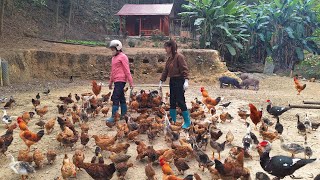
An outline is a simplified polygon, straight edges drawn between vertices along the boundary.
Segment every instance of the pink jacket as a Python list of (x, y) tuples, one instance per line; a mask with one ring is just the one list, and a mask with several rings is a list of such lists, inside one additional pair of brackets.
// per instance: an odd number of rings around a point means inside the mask
[(128, 58), (124, 53), (120, 52), (118, 55), (113, 57), (112, 60), (111, 68), (110, 81), (109, 83), (118, 82), (125, 82), (129, 81), (130, 86), (133, 86), (133, 80), (131, 75), (129, 66), (129, 62)]

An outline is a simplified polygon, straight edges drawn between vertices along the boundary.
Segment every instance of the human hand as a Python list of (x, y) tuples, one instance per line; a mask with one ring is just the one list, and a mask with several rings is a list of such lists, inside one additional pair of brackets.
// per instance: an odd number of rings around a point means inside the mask
[(110, 83), (109, 86), (109, 90), (112, 90), (112, 83)]
[(185, 81), (183, 87), (183, 88), (185, 92), (188, 88), (189, 84), (188, 83), (188, 79), (185, 79)]
[(162, 81), (160, 79), (159, 85), (159, 89), (163, 88), (162, 87)]

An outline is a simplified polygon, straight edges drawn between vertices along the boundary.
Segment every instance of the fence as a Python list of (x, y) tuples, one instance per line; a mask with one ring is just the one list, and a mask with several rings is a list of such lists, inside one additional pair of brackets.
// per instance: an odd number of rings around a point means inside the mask
[(8, 86), (10, 84), (9, 79), (9, 66), (8, 61), (5, 61), (0, 58), (0, 85), (3, 86)]

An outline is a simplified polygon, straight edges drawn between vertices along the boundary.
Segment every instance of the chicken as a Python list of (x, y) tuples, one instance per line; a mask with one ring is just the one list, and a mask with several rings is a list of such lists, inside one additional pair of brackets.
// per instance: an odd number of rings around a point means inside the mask
[(186, 146), (182, 145), (183, 146), (173, 144), (172, 143), (171, 148), (174, 149), (174, 157), (179, 158), (185, 158), (191, 155), (192, 153), (192, 147), (190, 150), (190, 146)]
[(8, 129), (7, 129), (5, 134), (0, 137), (0, 151), (3, 155), (7, 150), (8, 148), (11, 144), (13, 140), (13, 133), (14, 129), (18, 128), (17, 127), (16, 123), (14, 124), (13, 125), (8, 127)]
[(80, 100), (80, 96), (77, 94), (75, 94), (75, 98), (78, 103)]
[(107, 116), (108, 113), (110, 108), (108, 107), (103, 107), (101, 110), (102, 113), (104, 117)]
[(164, 154), (160, 156), (159, 159), (163, 159), (167, 162), (172, 162), (172, 161), (174, 157), (174, 150), (172, 149), (170, 149), (166, 151), (163, 153)]
[(234, 164), (228, 163), (222, 164), (219, 160), (215, 159), (215, 168), (218, 172), (220, 176), (221, 179), (226, 179), (224, 178), (231, 177), (237, 179), (239, 178), (244, 179), (250, 179), (250, 173), (249, 169), (239, 166), (235, 166)]
[(147, 146), (147, 147), (140, 155), (139, 153), (136, 159), (139, 160), (143, 159), (144, 157), (148, 157), (148, 162), (154, 162), (159, 158), (160, 154), (155, 151), (156, 150), (152, 147), (154, 146)]
[(72, 100), (71, 92), (67, 97), (64, 97), (60, 96), (59, 99), (61, 101), (65, 104), (67, 104), (65, 105), (71, 104), (75, 102)]
[(92, 82), (92, 92), (97, 96), (100, 94), (102, 86), (101, 83), (97, 84), (97, 83), (94, 79)]
[(36, 167), (41, 168), (43, 167), (44, 157), (43, 153), (38, 149), (36, 149), (33, 154), (33, 159), (35, 163)]
[(272, 142), (277, 139), (279, 139), (279, 135), (277, 131), (273, 132), (260, 131), (260, 135), (262, 136), (263, 140), (267, 140), (271, 142)]
[(174, 175), (174, 173), (172, 169), (168, 163), (163, 159), (162, 158), (159, 160), (160, 164), (160, 165), (162, 169), (163, 174), (166, 175)]
[(35, 108), (40, 105), (40, 100), (32, 99), (32, 103), (34, 107)]
[(205, 114), (204, 110), (199, 110), (201, 111), (196, 111), (192, 113), (190, 113), (190, 117), (194, 119), (200, 119), (205, 117)]
[(255, 125), (255, 129), (257, 129), (257, 124), (261, 121), (262, 115), (262, 111), (258, 111), (256, 107), (252, 104), (251, 103), (249, 104), (250, 110), (250, 117), (252, 121)]
[(4, 105), (4, 109), (8, 109), (11, 108), (12, 109), (13, 108), (13, 104), (17, 103), (16, 102), (13, 98), (14, 97), (10, 97), (9, 101), (5, 103), (7, 104)]
[(124, 162), (127, 162), (131, 157), (131, 155), (123, 154), (122, 153), (118, 154), (113, 152), (109, 157), (109, 158), (112, 162), (116, 164)]
[[(220, 152), (221, 152), (225, 149), (225, 145), (227, 141), (222, 142), (224, 143), (219, 143), (211, 139), (210, 141), (210, 145), (213, 149), (217, 151), (219, 155), (218, 159), (220, 160)], [(214, 150), (213, 152), (213, 160), (214, 158)]]
[(147, 177), (147, 180), (156, 180), (155, 176), (155, 172), (154, 168), (153, 168), (151, 163), (148, 163), (145, 167), (145, 173)]
[(95, 150), (95, 155), (92, 157), (91, 162), (92, 163), (97, 163), (104, 164), (104, 160), (102, 155), (101, 152), (101, 148), (100, 147), (96, 147)]
[(233, 118), (228, 112), (225, 112), (220, 114), (220, 118), (221, 122), (225, 122), (226, 120), (230, 120), (230, 123)]
[[(73, 133), (73, 135), (71, 136), (67, 136), (65, 135), (67, 134), (63, 135), (61, 143), (65, 146), (70, 147), (72, 149), (74, 145), (78, 140), (79, 139), (79, 135), (78, 131), (74, 131), (76, 130), (72, 131)], [(67, 126), (66, 129), (68, 128)]]
[(204, 152), (195, 144), (193, 144), (193, 154), (195, 157), (198, 163), (199, 168), (203, 167), (202, 168), (202, 171), (204, 171), (204, 168), (208, 168), (214, 165), (214, 162), (209, 159), (208, 155)]
[(21, 131), (22, 130), (23, 131), (28, 130), (28, 127), (26, 122), (24, 121), (23, 120), (21, 117), (18, 117), (17, 120), (18, 125)]
[(189, 166), (184, 159), (180, 158), (177, 159), (176, 157), (174, 160), (174, 164), (178, 170), (180, 174), (181, 173), (183, 176), (184, 172), (184, 171), (188, 170), (190, 168)]
[(130, 144), (128, 143), (120, 143), (116, 144), (112, 146), (107, 147), (107, 150), (111, 152), (117, 153), (121, 153), (122, 152), (127, 153), (128, 149), (130, 146)]
[(300, 121), (300, 117), (299, 114), (296, 114), (297, 120), (297, 125), (298, 133), (305, 134), (306, 134), (307, 130), (306, 132), (306, 128), (305, 124)]
[(76, 177), (76, 167), (68, 157), (66, 153), (63, 160), (62, 168), (61, 166), (61, 172), (63, 179), (66, 179), (72, 177)]
[(299, 81), (297, 77), (295, 75), (294, 80), (295, 87), (298, 92), (297, 96), (298, 95), (300, 95), (301, 91), (302, 91), (306, 88), (306, 84), (304, 84), (302, 85)]
[(65, 105), (57, 105), (58, 110), (58, 114), (61, 114), (63, 117), (67, 111), (68, 108), (67, 105), (63, 104)]
[(80, 168), (76, 165), (81, 164), (78, 162), (83, 162), (85, 158), (83, 151), (79, 149), (78, 148), (75, 152), (75, 154), (73, 156), (72, 161), (73, 159), (73, 164), (75, 164), (75, 166), (79, 168), (80, 171)]
[(75, 130), (74, 126), (70, 119), (69, 118), (65, 118), (57, 117), (57, 120), (61, 130), (64, 131), (65, 127), (67, 127), (72, 130)]
[(140, 155), (144, 153), (145, 150), (146, 152), (147, 146), (143, 141), (135, 141), (136, 146), (137, 145), (136, 149), (138, 156), (137, 157), (137, 161), (139, 156), (140, 158)]
[(246, 121), (246, 119), (251, 115), (246, 113), (248, 112), (240, 109), (238, 110), (238, 114), (241, 119)]
[(20, 161), (27, 162), (31, 164), (33, 161), (34, 160), (33, 157), (32, 153), (29, 152), (31, 151), (25, 150), (19, 150), (18, 155), (18, 159), (17, 157), (18, 161)]
[(94, 163), (90, 163), (78, 162), (77, 167), (78, 167), (85, 170), (91, 177), (92, 178), (98, 180), (110, 180), (113, 176), (114, 172), (116, 172), (115, 164), (113, 163), (107, 165), (107, 164)]
[(114, 144), (117, 139), (117, 135), (113, 136), (115, 137), (102, 138), (96, 135), (94, 135), (91, 137), (95, 139), (95, 141), (96, 145), (100, 147), (102, 151), (103, 150), (108, 150), (107, 148), (112, 145)]
[(44, 130), (40, 130), (38, 133), (34, 133), (28, 130), (24, 131), (21, 131), (20, 133), (20, 137), (24, 142), (27, 145), (28, 149), (29, 151), (30, 149), (30, 147), (34, 144), (40, 141), (44, 134)]
[(118, 179), (123, 180), (125, 180), (125, 176), (127, 172), (130, 167), (133, 167), (133, 163), (130, 163), (123, 162), (115, 164), (116, 171), (117, 173)]
[(51, 118), (53, 119), (48, 120), (44, 126), (47, 134), (49, 134), (53, 131), (56, 120), (56, 118)]
[(227, 134), (226, 135), (226, 142), (227, 144), (231, 144), (234, 139), (234, 136), (230, 130), (229, 130)]
[(81, 123), (80, 126), (81, 131), (84, 132), (88, 133), (89, 129), (90, 129), (89, 124), (88, 125), (85, 121), (84, 123)]
[(127, 138), (128, 136), (128, 140), (135, 140), (138, 135), (140, 134), (139, 131), (140, 130), (134, 130), (136, 131), (132, 131), (128, 134)]
[(101, 95), (103, 99), (103, 102), (108, 102), (111, 96), (111, 92), (110, 92), (106, 94), (103, 94)]
[(84, 146), (86, 146), (90, 139), (88, 133), (83, 131), (82, 130), (80, 137), (81, 144)]
[(49, 149), (46, 154), (47, 159), (48, 163), (48, 164), (52, 164), (56, 159), (57, 154), (56, 151), (52, 150)]
[(44, 118), (43, 117), (48, 111), (48, 106), (44, 106), (44, 107), (37, 109), (36, 107), (35, 110), (36, 114), (40, 116), (40, 118)]
[(28, 122), (29, 122), (32, 117), (31, 118), (31, 113), (35, 113), (33, 112), (24, 112), (21, 117), (23, 121)]
[(81, 116), (77, 115), (77, 113), (73, 112), (71, 112), (73, 124), (80, 123), (80, 117)]
[(200, 90), (202, 94), (203, 98), (202, 102), (207, 106), (208, 105), (216, 106), (221, 100), (221, 97), (217, 97), (216, 99), (212, 99), (209, 95), (207, 91), (206, 91), (204, 87), (201, 87), (201, 90)]
[(41, 120), (40, 120), (36, 123), (34, 124), (38, 126), (42, 129), (44, 129), (45, 121)]

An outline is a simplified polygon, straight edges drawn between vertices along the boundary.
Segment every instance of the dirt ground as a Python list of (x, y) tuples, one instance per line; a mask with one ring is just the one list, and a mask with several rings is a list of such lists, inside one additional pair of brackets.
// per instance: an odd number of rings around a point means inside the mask
[[(264, 108), (264, 112), (263, 116), (271, 118), (266, 111), (266, 99), (272, 100), (275, 105), (284, 106), (291, 104), (302, 104), (302, 100), (310, 100), (319, 101), (320, 93), (320, 84), (307, 82), (307, 88), (298, 96), (293, 84), (292, 79), (286, 77), (272, 76), (267, 76), (259, 74), (255, 74), (260, 80), (260, 91), (248, 90), (220, 89), (218, 84), (206, 85), (211, 97), (215, 97), (219, 96), (223, 97), (223, 102), (232, 101), (231, 105), (222, 111), (228, 111), (235, 118), (231, 123), (217, 124), (224, 134), (218, 141), (222, 143), (225, 139), (225, 135), (230, 129), (236, 138), (232, 144), (242, 146), (242, 139), (245, 134), (246, 129), (244, 123), (239, 118), (237, 114), (238, 107), (243, 107), (248, 110), (248, 102)], [(41, 106), (45, 105), (49, 105), (49, 113), (43, 118), (46, 120), (57, 116), (57, 110), (56, 105), (59, 103), (58, 96), (65, 96), (70, 93), (81, 93), (91, 91), (91, 86), (89, 81), (76, 80), (73, 84), (69, 84), (67, 79), (54, 82), (35, 82), (0, 88), (0, 97), (12, 95), (16, 99), (17, 104), (12, 110), (8, 110), (8, 114), (12, 116), (19, 116), (25, 111), (32, 111), (33, 107), (30, 98), (34, 98), (37, 92), (41, 92), (49, 87), (52, 91), (49, 96), (42, 95), (41, 100)], [(46, 165), (41, 169), (37, 169), (36, 173), (31, 175), (30, 179), (38, 180), (49, 179), (53, 179), (61, 174), (60, 170), (64, 153), (67, 153), (71, 158), (74, 153), (70, 148), (61, 148), (55, 138), (56, 134), (61, 131), (57, 122), (54, 131), (49, 135), (44, 135), (41, 141), (33, 146), (32, 149), (36, 148), (40, 149), (43, 153), (48, 149), (55, 149), (59, 154), (53, 165)], [(283, 136), (286, 142), (294, 142), (303, 145), (304, 137), (297, 133), (295, 114), (310, 114), (311, 120), (315, 122), (320, 122), (320, 110), (292, 109), (281, 116), (281, 122), (284, 126), (284, 131)], [(146, 162), (136, 162), (136, 145), (132, 142), (128, 154), (133, 155), (129, 161), (134, 162), (134, 167), (128, 170), (126, 179), (136, 179), (141, 180), (146, 178), (144, 171)], [(90, 136), (96, 134), (115, 134), (115, 129), (111, 130), (106, 127), (104, 122), (105, 118), (100, 114), (96, 119), (89, 119), (90, 128), (89, 132)], [(8, 166), (10, 162), (9, 157), (1, 156), (0, 169), (0, 179), (19, 179), (19, 176), (13, 173)], [(320, 173), (320, 163), (318, 161), (299, 170), (294, 174), (305, 179), (311, 179), (311, 173), (315, 176)], [(319, 157), (320, 151), (320, 145), (319, 143), (320, 133), (319, 129), (308, 134), (308, 143), (311, 147), (313, 151), (313, 157)], [(251, 170), (251, 178), (255, 179), (255, 173), (259, 171), (263, 171), (259, 163), (258, 153), (252, 150), (253, 160), (245, 160), (245, 166)], [(18, 150), (27, 148), (19, 137), (17, 128), (14, 133), (14, 139), (7, 153), (10, 153), (17, 157)], [(207, 169), (203, 173), (198, 167), (196, 162), (193, 158), (189, 163), (191, 168), (184, 175), (192, 174), (196, 172), (205, 180), (212, 178)], [(200, 88), (203, 84), (191, 84), (186, 93), (188, 103), (196, 97), (201, 98)], [(271, 156), (278, 155), (290, 155), (280, 148), (280, 141), (276, 140), (272, 145)], [(95, 143), (91, 138), (85, 151), (86, 162), (90, 161), (94, 153)], [(155, 149), (166, 148), (163, 137), (158, 137), (153, 144)], [(39, 131), (39, 128), (34, 124), (38, 121), (39, 117), (35, 116), (31, 121), (29, 126), (32, 131)], [(86, 180), (92, 178), (83, 170), (78, 173), (76, 179)], [(148, 85), (139, 85), (134, 90), (147, 89), (156, 89), (156, 86)], [(154, 165), (158, 179), (162, 179), (161, 167)], [(221, 155), (223, 161), (231, 147), (228, 145)], [(149, 144), (146, 135), (139, 135), (138, 138), (143, 140)], [(110, 154), (104, 151), (103, 155), (107, 164), (111, 162), (106, 157)], [(109, 92), (106, 83), (101, 92), (104, 93)], [(0, 125), (0, 131), (1, 135), (5, 133), (4, 125)], [(208, 145), (207, 152), (211, 157), (212, 149)], [(304, 158), (304, 154), (298, 154), (297, 157)], [(178, 170), (171, 164), (175, 174)], [(81, 148), (80, 142), (78, 142), (76, 148)], [(258, 132), (252, 129), (257, 136)], [(116, 174), (112, 179), (117, 179)], [(221, 113), (221, 108), (217, 113)], [(262, 137), (258, 137), (260, 141)]]

